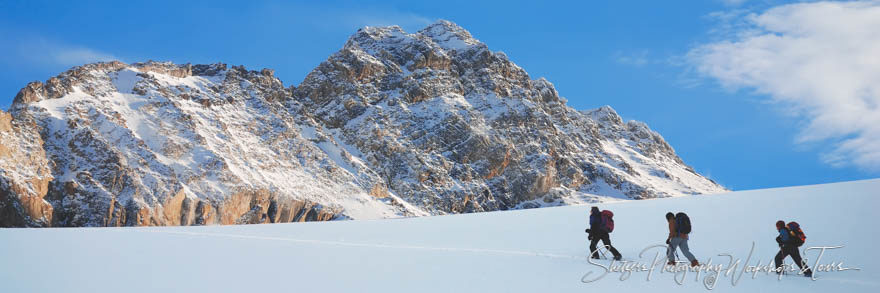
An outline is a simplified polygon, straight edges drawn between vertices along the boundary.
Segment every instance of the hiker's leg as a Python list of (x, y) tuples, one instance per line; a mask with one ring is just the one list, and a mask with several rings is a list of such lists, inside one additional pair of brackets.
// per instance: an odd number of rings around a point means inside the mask
[(618, 257), (621, 256), (619, 252), (611, 245), (610, 239), (610, 235), (606, 234), (601, 238), (601, 239), (603, 243), (613, 255), (614, 257)]
[(788, 253), (801, 270), (801, 271), (805, 272), (810, 271), (808, 266), (803, 261), (800, 255), (799, 251), (797, 247), (792, 247)]
[(598, 238), (595, 234), (591, 239), (590, 244), (590, 257), (598, 259), (599, 258), (599, 254), (597, 250), (596, 246), (599, 240), (599, 236)]
[(782, 271), (783, 261), (786, 255), (785, 254), (784, 249), (780, 248), (780, 250), (777, 254), (774, 260), (778, 272), (780, 272)]
[(675, 260), (675, 253), (678, 242), (677, 241), (678, 238), (672, 238), (669, 243), (667, 253), (667, 257), (669, 262), (674, 262)]
[(694, 256), (690, 253), (687, 242), (687, 239), (678, 238), (682, 240), (680, 240), (679, 247), (682, 252), (685, 256), (690, 262), (694, 262), (696, 260)]

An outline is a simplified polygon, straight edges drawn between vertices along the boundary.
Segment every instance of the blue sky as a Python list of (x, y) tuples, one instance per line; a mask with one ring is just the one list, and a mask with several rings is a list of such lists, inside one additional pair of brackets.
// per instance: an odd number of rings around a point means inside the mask
[[(825, 27), (791, 32), (777, 26), (783, 17), (804, 16), (794, 20), (809, 23), (825, 9), (841, 11), (840, 19), (858, 19), (847, 14), (865, 8), (833, 9), (837, 6), (788, 6), (786, 1), (712, 1), (626, 1), (520, 2), (432, 1), (418, 4), (411, 1), (354, 2), (170, 1), (47, 2), (35, 1), (0, 1), (0, 101), (5, 110), (18, 90), (31, 80), (44, 80), (78, 64), (100, 60), (118, 59), (127, 62), (157, 60), (178, 62), (242, 64), (252, 69), (273, 68), (286, 85), (297, 85), (311, 69), (342, 47), (346, 39), (361, 26), (397, 24), (413, 32), (441, 17), (464, 27), (493, 50), (503, 51), (534, 78), (547, 77), (576, 110), (611, 105), (626, 119), (642, 120), (665, 137), (681, 157), (699, 172), (734, 190), (822, 183), (880, 177), (876, 167), (878, 148), (870, 119), (844, 119), (839, 116), (870, 116), (877, 113), (875, 86), (852, 85), (852, 92), (837, 83), (824, 88), (785, 79), (806, 68), (784, 67), (808, 63), (801, 60), (780, 64), (775, 76), (768, 69), (751, 66), (749, 60), (783, 60), (786, 55), (824, 59), (826, 54), (749, 55), (755, 52), (785, 52), (787, 38), (767, 43), (766, 38), (794, 36), (824, 44)], [(855, 112), (834, 108), (836, 93), (868, 92), (867, 97), (857, 95), (852, 101), (866, 101), (868, 112)], [(854, 45), (874, 49), (863, 41), (874, 36), (869, 29), (864, 34), (849, 36)], [(856, 22), (842, 30), (853, 31), (866, 24)], [(798, 86), (804, 94), (795, 95), (789, 85)], [(864, 83), (880, 84), (869, 75)]]

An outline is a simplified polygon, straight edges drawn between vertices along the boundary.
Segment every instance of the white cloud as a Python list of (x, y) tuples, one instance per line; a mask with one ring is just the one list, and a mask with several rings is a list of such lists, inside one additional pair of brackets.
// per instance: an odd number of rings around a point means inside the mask
[(778, 6), (759, 13), (753, 13), (742, 16), (747, 26), (733, 26), (736, 31), (725, 39), (699, 46), (689, 52), (687, 58), (699, 73), (715, 79), (723, 86), (732, 89), (750, 89), (784, 109), (787, 113), (804, 119), (803, 129), (797, 137), (800, 143), (833, 141), (834, 149), (823, 155), (823, 161), (836, 166), (855, 165), (871, 171), (880, 170), (880, 1), (802, 3)]
[(119, 58), (107, 53), (81, 46), (66, 44), (62, 42), (55, 41), (36, 35), (28, 35), (16, 32), (6, 31), (0, 31), (0, 41), (6, 45), (0, 47), (0, 63), (7, 64), (46, 67), (68, 67), (103, 61), (119, 60)]

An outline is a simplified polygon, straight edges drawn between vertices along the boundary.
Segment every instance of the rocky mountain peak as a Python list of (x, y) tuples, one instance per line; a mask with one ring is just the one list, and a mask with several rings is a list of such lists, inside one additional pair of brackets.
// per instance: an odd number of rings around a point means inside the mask
[(491, 51), (462, 28), (448, 21), (439, 21), (416, 33), (409, 34), (396, 27), (364, 29), (350, 39), (349, 44), (312, 71), (295, 92), (296, 109), (304, 109), (332, 131), (338, 132), (340, 141), (356, 148), (375, 164), (373, 169), (393, 187), (389, 189), (410, 202), (430, 202), (431, 211), (464, 212), (515, 208), (576, 201), (570, 196), (579, 192), (616, 194), (628, 198), (648, 198), (670, 196), (678, 192), (689, 194), (725, 190), (713, 182), (696, 174), (680, 160), (660, 136), (639, 122), (626, 122), (609, 106), (581, 113), (565, 105), (552, 83), (542, 78), (534, 80), (503, 53)]
[(472, 37), (468, 31), (454, 23), (446, 20), (439, 20), (434, 23), (419, 31), (418, 34), (429, 38), (437, 45), (446, 50), (462, 50), (471, 47), (471, 46), (482, 45), (482, 43)]
[(492, 52), (465, 29), (443, 19), (413, 34), (396, 27), (364, 27), (349, 38), (344, 47), (319, 65), (297, 86), (285, 87), (271, 69), (254, 70), (220, 63), (199, 65), (149, 61), (142, 63), (103, 62), (75, 67), (43, 82), (32, 82), (19, 91), (9, 115), (0, 111), (0, 226), (94, 226), (223, 224), (378, 218), (474, 212), (597, 202), (607, 199), (642, 199), (726, 191), (685, 164), (663, 138), (642, 122), (624, 121), (610, 106), (583, 112), (568, 107), (551, 82), (543, 78), (533, 79), (502, 52)]
[(606, 105), (596, 109), (584, 112), (590, 116), (593, 120), (602, 122), (611, 123), (615, 125), (623, 125), (623, 119), (619, 115), (612, 107)]
[[(559, 97), (551, 83), (543, 79), (532, 80), (524, 70), (509, 60), (504, 53), (489, 51), (487, 46), (473, 38), (466, 30), (448, 21), (441, 20), (415, 33), (405, 33), (399, 26), (362, 28), (351, 37), (344, 47), (312, 71), (300, 85), (294, 95), (299, 99), (310, 100), (318, 104), (347, 104), (345, 111), (328, 115), (326, 120), (333, 125), (348, 121), (368, 106), (382, 101), (411, 103), (451, 94), (463, 95), (474, 94), (486, 95), (490, 94), (510, 98), (535, 98), (535, 102), (546, 101), (559, 101)], [(532, 90), (540, 93), (532, 96)], [(347, 85), (343, 87), (334, 86), (339, 84)], [(529, 94), (520, 90), (528, 90)], [(334, 91), (328, 92), (331, 87)]]
[[(192, 75), (192, 67), (190, 64), (178, 65), (168, 62), (161, 62), (149, 61), (141, 63), (136, 63), (129, 65), (119, 61), (110, 61), (87, 64), (74, 67), (54, 77), (50, 78), (45, 82), (35, 81), (30, 83), (21, 90), (19, 92), (14, 99), (13, 104), (13, 109), (17, 105), (38, 102), (45, 99), (55, 99), (60, 98), (68, 94), (76, 87), (83, 86), (109, 72), (117, 72), (125, 68), (130, 67), (142, 72), (152, 72), (159, 73), (179, 78), (184, 78)], [(83, 90), (90, 91), (87, 87)]]
[(399, 26), (373, 27), (368, 26), (360, 29), (346, 41), (344, 49), (362, 50), (371, 55), (381, 54), (382, 50), (390, 52), (403, 49), (415, 49), (419, 50), (430, 49), (442, 54), (452, 53), (474, 47), (485, 48), (485, 44), (472, 37), (468, 31), (447, 20), (440, 20), (415, 33), (407, 33)]

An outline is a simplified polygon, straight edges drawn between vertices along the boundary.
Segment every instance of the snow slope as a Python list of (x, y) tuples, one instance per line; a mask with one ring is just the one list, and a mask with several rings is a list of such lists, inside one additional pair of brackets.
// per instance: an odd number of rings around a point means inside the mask
[[(648, 283), (644, 272), (635, 272), (624, 282), (617, 273), (589, 284), (580, 282), (585, 273), (602, 271), (586, 261), (585, 215), (589, 205), (388, 220), (255, 225), (145, 228), (0, 229), (0, 283), (6, 292), (280, 292), (303, 291), (342, 292), (669, 292), (702, 292), (705, 273), (684, 275), (682, 286), (675, 283), (673, 274), (656, 269)], [(662, 244), (666, 234), (665, 211), (685, 211), (691, 216), (694, 227), (690, 243), (692, 251), (701, 261), (727, 262), (716, 254), (726, 253), (745, 260), (754, 241), (755, 249), (749, 265), (766, 264), (776, 253), (774, 222), (779, 219), (799, 221), (808, 237), (806, 246), (846, 246), (824, 253), (821, 263), (842, 262), (844, 267), (862, 269), (839, 272), (816, 272), (817, 281), (795, 276), (777, 277), (763, 274), (743, 276), (735, 286), (722, 274), (713, 291), (726, 292), (876, 292), (880, 289), (880, 258), (874, 249), (878, 236), (870, 221), (879, 202), (880, 179), (833, 184), (734, 192), (725, 194), (607, 203), (599, 207), (615, 211), (616, 228), (612, 241), (628, 260), (638, 260), (638, 251), (652, 244)], [(657, 249), (641, 260), (649, 266)], [(816, 260), (816, 252), (805, 253), (811, 263)]]

